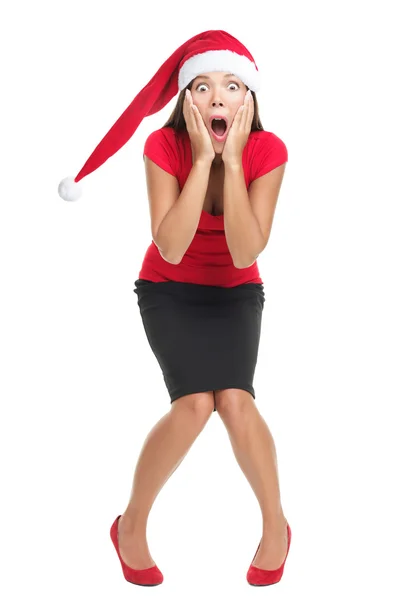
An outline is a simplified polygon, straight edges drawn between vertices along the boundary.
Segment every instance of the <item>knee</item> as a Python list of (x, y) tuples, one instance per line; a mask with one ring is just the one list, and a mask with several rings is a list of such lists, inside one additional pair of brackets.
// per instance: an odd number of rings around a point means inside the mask
[(254, 407), (254, 400), (251, 394), (245, 390), (237, 389), (226, 389), (222, 390), (215, 390), (214, 395), (217, 411), (222, 420), (231, 424), (235, 422), (241, 424), (245, 415)]
[(171, 407), (172, 411), (178, 410), (189, 411), (195, 420), (205, 422), (210, 418), (215, 406), (214, 391), (209, 392), (205, 392), (187, 395), (176, 399), (172, 402)]

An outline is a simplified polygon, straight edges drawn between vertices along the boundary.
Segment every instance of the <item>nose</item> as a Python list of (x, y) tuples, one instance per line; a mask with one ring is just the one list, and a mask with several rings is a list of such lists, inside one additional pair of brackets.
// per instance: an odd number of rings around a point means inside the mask
[(216, 100), (212, 101), (212, 106), (223, 106), (223, 102), (219, 100)]

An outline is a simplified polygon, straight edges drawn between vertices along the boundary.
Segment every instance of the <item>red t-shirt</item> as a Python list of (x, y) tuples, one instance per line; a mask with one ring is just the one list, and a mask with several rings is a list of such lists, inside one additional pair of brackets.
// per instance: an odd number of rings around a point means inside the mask
[[(196, 233), (181, 262), (175, 265), (164, 260), (153, 240), (147, 251), (138, 277), (155, 282), (174, 281), (224, 287), (232, 287), (246, 283), (263, 283), (258, 270), (257, 261), (245, 269), (238, 269), (234, 266), (225, 237), (224, 224), (224, 215), (214, 216), (203, 210)], [(151, 132), (146, 141), (143, 154), (167, 172), (177, 178), (180, 190), (182, 190), (192, 167), (192, 151), (188, 131), (177, 132), (172, 128), (167, 127)], [(265, 174), (289, 160), (287, 148), (281, 139), (273, 133), (266, 131), (255, 131), (250, 134), (242, 155), (242, 161), (247, 191), (253, 180)]]

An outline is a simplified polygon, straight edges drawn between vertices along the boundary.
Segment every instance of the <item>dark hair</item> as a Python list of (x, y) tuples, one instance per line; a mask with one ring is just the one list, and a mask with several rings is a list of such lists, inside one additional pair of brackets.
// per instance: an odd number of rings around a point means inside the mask
[[(167, 121), (162, 127), (169, 127), (178, 132), (186, 131), (187, 129), (183, 113), (183, 105), (186, 92), (187, 89), (191, 90), (196, 77), (180, 92), (176, 105), (173, 111)], [(259, 116), (257, 99), (255, 92), (251, 91), (254, 104), (254, 114), (252, 122), (251, 131), (259, 131), (264, 130)], [(246, 86), (248, 91), (249, 88)]]

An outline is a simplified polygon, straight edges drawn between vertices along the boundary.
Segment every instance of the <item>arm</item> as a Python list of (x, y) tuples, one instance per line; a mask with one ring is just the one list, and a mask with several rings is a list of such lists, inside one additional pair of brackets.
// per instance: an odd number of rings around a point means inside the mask
[(264, 249), (269, 239), (275, 208), (285, 168), (285, 163), (253, 181), (250, 186), (248, 194), (245, 182), (242, 161), (230, 163), (225, 163), (224, 199), (224, 224), (227, 243), (236, 268), (246, 268), (252, 265)]
[(160, 252), (164, 259), (173, 264), (179, 264), (192, 241), (196, 232), (200, 219), (208, 185), (211, 166), (211, 162), (202, 160), (197, 160), (193, 165), (180, 195), (159, 226), (155, 242)]

